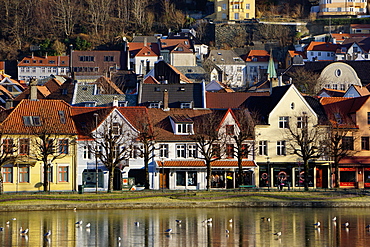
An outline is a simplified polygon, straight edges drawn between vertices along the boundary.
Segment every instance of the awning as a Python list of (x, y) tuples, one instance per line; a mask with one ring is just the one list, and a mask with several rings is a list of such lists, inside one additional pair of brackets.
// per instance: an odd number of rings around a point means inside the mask
[(370, 156), (353, 156), (351, 157), (346, 157), (340, 160), (339, 165), (347, 165), (356, 166), (369, 165), (370, 167)]
[[(206, 166), (205, 162), (203, 160), (199, 160), (187, 161), (182, 160), (180, 161), (165, 161), (162, 163), (161, 161), (157, 161), (157, 167), (162, 167), (162, 165), (166, 168), (177, 168), (181, 167), (182, 168), (205, 168)], [(237, 168), (238, 166), (238, 162), (236, 161), (224, 160), (218, 160), (220, 161), (215, 161), (211, 163), (211, 166), (215, 168)], [(253, 168), (257, 167), (255, 161), (249, 161), (242, 161), (242, 164), (243, 168)]]

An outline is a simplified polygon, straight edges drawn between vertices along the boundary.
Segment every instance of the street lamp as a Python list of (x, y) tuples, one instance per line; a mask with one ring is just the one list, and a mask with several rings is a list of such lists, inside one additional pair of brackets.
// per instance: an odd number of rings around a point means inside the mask
[(98, 175), (98, 169), (97, 154), (98, 150), (97, 143), (96, 137), (97, 139), (97, 133), (98, 117), (98, 113), (94, 113), (93, 115), (95, 118), (95, 153), (94, 151), (95, 156), (95, 160), (96, 176), (96, 195), (98, 192), (98, 180), (99, 182)]
[(161, 177), (162, 175), (161, 181), (162, 179), (161, 183), (162, 181), (161, 185), (162, 189), (162, 193), (164, 190), (164, 158), (162, 158), (162, 163), (161, 161), (162, 169), (162, 174)]
[(268, 176), (267, 179), (268, 187), (268, 191), (270, 191), (270, 181), (271, 183), (270, 174), (270, 158), (268, 157), (266, 157), (267, 161), (267, 170), (268, 168), (267, 175)]

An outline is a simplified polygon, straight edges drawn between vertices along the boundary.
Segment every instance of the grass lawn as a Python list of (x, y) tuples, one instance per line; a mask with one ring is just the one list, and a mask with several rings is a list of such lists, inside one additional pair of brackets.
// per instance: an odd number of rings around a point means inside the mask
[(269, 191), (231, 191), (163, 191), (142, 191), (128, 192), (130, 191), (106, 193), (102, 192), (97, 194), (93, 193), (75, 194), (77, 193), (7, 193), (0, 196), (0, 205), (45, 205), (66, 204), (107, 203), (159, 203), (206, 202), (247, 202), (275, 201), (279, 202), (290, 201), (319, 201), (352, 202), (370, 203), (370, 192), (366, 191), (354, 190), (322, 191)]

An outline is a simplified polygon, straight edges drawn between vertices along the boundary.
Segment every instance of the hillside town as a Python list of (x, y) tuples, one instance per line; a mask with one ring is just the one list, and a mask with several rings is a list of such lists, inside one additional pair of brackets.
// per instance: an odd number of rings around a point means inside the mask
[[(370, 48), (370, 21), (366, 19), (367, 2), (346, 2), (346, 6), (339, 7), (341, 2), (335, 0), (313, 7), (308, 11), (318, 19), (323, 17), (325, 23), (315, 29), (302, 22), (275, 22), (258, 18), (255, 1), (214, 0), (213, 13), (197, 18), (211, 31), (206, 35), (201, 25), (189, 26), (160, 34), (119, 37), (119, 49), (85, 49), (70, 43), (61, 54), (50, 54), (35, 42), (16, 62), (4, 58), (0, 63), (0, 165), (1, 169), (0, 192), (74, 191), (85, 192), (124, 190), (191, 190), (264, 189), (299, 190), (339, 188), (352, 189), (370, 188)], [(339, 17), (354, 21), (339, 25), (334, 19)], [(268, 29), (273, 29), (277, 36), (266, 35)], [(242, 28), (242, 32), (231, 34), (231, 30)]]

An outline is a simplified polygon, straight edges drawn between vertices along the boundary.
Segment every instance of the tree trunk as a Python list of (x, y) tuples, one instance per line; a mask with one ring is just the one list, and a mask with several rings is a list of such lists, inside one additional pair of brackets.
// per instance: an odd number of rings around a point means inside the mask
[(0, 194), (1, 196), (4, 192), (3, 183), (3, 176), (1, 172), (0, 173)]
[(335, 188), (339, 188), (340, 186), (339, 171), (339, 162), (335, 162), (334, 166), (335, 170), (334, 169), (335, 184)]
[(43, 180), (44, 193), (45, 192), (49, 191), (48, 190), (48, 167), (47, 162), (45, 163), (44, 161), (43, 172), (44, 172), (43, 177), (44, 182)]
[(144, 151), (144, 160), (145, 176), (145, 189), (149, 189), (149, 184), (150, 186), (149, 179), (149, 153), (148, 148), (145, 144), (144, 146), (145, 150)]
[(113, 189), (113, 183), (114, 175), (115, 167), (112, 167), (109, 171), (109, 181), (107, 193), (111, 193)]
[(242, 161), (241, 157), (238, 157), (238, 170), (239, 168), (238, 175), (238, 183), (239, 187), (241, 185), (243, 185), (243, 172), (242, 165)]
[(307, 191), (309, 190), (309, 165), (308, 160), (304, 160), (304, 190)]
[(212, 170), (211, 169), (211, 163), (210, 161), (206, 161), (207, 169), (207, 186), (206, 184), (207, 191), (210, 191), (211, 189), (211, 183), (212, 179), (211, 174)]

